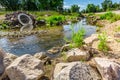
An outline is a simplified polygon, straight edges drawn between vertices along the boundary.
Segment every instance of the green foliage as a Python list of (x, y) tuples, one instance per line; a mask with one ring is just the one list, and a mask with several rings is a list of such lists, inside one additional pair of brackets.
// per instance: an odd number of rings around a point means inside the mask
[(107, 37), (105, 33), (103, 33), (98, 36), (98, 37), (100, 41), (98, 45), (98, 49), (104, 52), (107, 52), (109, 49), (107, 45)]
[(120, 43), (120, 39), (116, 39), (117, 42)]
[(65, 52), (63, 52), (62, 51), (61, 56), (63, 58), (63, 62), (64, 60), (66, 63), (67, 59), (67, 56)]
[(112, 7), (112, 0), (104, 0), (103, 4), (102, 2), (101, 4), (104, 11), (109, 11)]
[(62, 11), (63, 7), (63, 0), (0, 0), (0, 4), (4, 7), (6, 8), (6, 10), (16, 11), (17, 10), (31, 10), (29, 11), (33, 10), (31, 11), (42, 10), (49, 10)]
[(71, 12), (77, 12), (78, 13), (80, 9), (81, 8), (77, 5), (72, 5), (71, 8)]
[(119, 32), (120, 30), (120, 26), (119, 26), (114, 30), (117, 32)]
[(79, 47), (80, 45), (80, 48), (83, 44), (83, 43), (85, 32), (84, 28), (79, 28), (78, 32), (76, 32), (74, 31), (74, 27), (71, 28), (72, 32), (72, 42), (74, 45), (72, 46)]
[(37, 21), (44, 20), (46, 19), (40, 16), (36, 18)]
[(8, 25), (4, 23), (3, 22), (0, 26), (0, 28), (1, 30), (8, 29)]
[(100, 15), (100, 19), (105, 20), (103, 19), (110, 20), (112, 22), (114, 22), (118, 20), (120, 20), (120, 15), (110, 12), (107, 12), (107, 13)]
[(86, 12), (90, 13), (91, 12), (100, 12), (101, 10), (99, 5), (95, 6), (97, 5), (92, 4), (88, 4), (86, 10)]
[(65, 21), (65, 17), (63, 16), (51, 16), (47, 19), (47, 23), (52, 26), (53, 25), (57, 25)]

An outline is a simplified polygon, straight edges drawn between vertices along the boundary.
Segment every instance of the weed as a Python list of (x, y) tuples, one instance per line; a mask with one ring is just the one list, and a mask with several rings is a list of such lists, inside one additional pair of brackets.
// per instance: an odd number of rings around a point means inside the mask
[(116, 39), (117, 42), (120, 43), (120, 39)]
[(118, 32), (120, 31), (120, 26), (119, 26), (115, 28), (115, 31)]
[(63, 52), (62, 51), (61, 56), (63, 58), (63, 62), (64, 60), (66, 63), (67, 59), (67, 56), (65, 52)]
[(73, 27), (71, 27), (72, 33), (72, 43), (73, 43), (75, 47), (81, 47), (83, 45), (83, 41), (85, 33), (85, 32), (84, 28), (79, 28), (78, 32), (75, 32)]
[(110, 20), (108, 21), (114, 22), (118, 20), (120, 20), (120, 15), (110, 12), (107, 12), (107, 13), (100, 15), (100, 19), (105, 20), (103, 19), (108, 20)]
[(107, 37), (105, 33), (101, 33), (103, 34), (99, 34), (98, 37), (100, 41), (98, 45), (98, 49), (104, 52), (107, 52), (109, 49), (107, 45)]

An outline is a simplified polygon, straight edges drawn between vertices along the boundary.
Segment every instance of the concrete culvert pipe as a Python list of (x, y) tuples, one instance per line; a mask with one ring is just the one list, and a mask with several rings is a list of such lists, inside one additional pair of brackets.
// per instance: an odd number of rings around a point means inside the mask
[(22, 27), (20, 29), (21, 33), (23, 31), (31, 31), (33, 29), (33, 25), (31, 24), (27, 24)]
[(33, 24), (33, 22), (30, 16), (24, 13), (20, 13), (18, 16), (18, 20), (22, 25)]

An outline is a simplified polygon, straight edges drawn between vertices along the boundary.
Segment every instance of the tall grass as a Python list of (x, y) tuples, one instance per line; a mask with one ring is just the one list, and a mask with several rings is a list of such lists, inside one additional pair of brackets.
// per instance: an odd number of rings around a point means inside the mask
[(104, 20), (110, 20), (108, 21), (114, 22), (118, 20), (120, 20), (120, 15), (110, 12), (107, 12), (107, 13), (100, 15), (100, 19), (102, 20), (106, 19)]
[(107, 52), (109, 49), (107, 45), (107, 37), (105, 32), (101, 34), (99, 34), (98, 38), (100, 41), (98, 45), (98, 49), (104, 52)]
[(74, 27), (73, 26), (71, 27), (72, 33), (72, 43), (73, 43), (75, 47), (81, 47), (83, 44), (84, 37), (85, 33), (85, 29), (84, 28), (80, 28), (79, 26), (79, 30), (76, 32), (74, 31)]

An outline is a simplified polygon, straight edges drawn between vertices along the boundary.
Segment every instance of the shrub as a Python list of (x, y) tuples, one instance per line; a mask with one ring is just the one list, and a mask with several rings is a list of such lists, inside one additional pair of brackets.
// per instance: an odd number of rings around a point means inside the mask
[(1, 30), (6, 29), (8, 29), (9, 28), (7, 24), (3, 23), (1, 25), (0, 23), (0, 28)]
[(105, 20), (103, 19), (110, 20), (112, 22), (114, 22), (118, 20), (120, 20), (120, 15), (110, 12), (107, 12), (107, 13), (100, 15), (100, 19)]
[(107, 45), (107, 37), (105, 33), (103, 33), (98, 36), (98, 37), (100, 41), (98, 45), (98, 49), (104, 52), (107, 52), (109, 49)]
[(83, 43), (85, 32), (84, 28), (79, 28), (78, 32), (74, 32), (73, 26), (71, 29), (72, 29), (72, 41), (74, 45), (74, 46), (79, 47), (80, 45), (80, 48), (83, 44)]
[(65, 17), (63, 16), (51, 16), (47, 19), (47, 23), (52, 26), (53, 25), (59, 25), (57, 24), (61, 23), (65, 21)]

